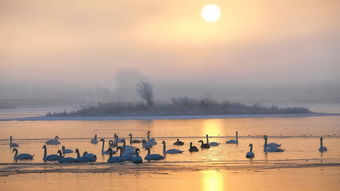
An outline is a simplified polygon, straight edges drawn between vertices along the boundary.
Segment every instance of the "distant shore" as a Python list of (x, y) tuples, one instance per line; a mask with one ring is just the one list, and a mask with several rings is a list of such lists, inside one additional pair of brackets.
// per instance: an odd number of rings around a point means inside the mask
[(4, 119), (0, 119), (0, 121), (47, 121), (68, 120), (145, 120), (168, 119), (211, 119), (234, 118), (258, 118), (281, 117), (303, 117), (326, 116), (340, 116), (340, 113), (306, 113), (304, 114), (241, 114), (219, 115), (181, 115), (175, 116), (44, 116), (28, 117), (22, 118)]

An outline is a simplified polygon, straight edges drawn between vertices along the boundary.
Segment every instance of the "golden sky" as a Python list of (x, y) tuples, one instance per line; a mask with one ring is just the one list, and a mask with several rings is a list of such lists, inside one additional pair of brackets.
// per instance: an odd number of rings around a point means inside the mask
[[(236, 85), (269, 84), (274, 86), (278, 84), (305, 84), (339, 82), (340, 60), (339, 51), (340, 45), (340, 0), (334, 0), (188, 0), (184, 1), (178, 0), (167, 1), (151, 0), (136, 1), (132, 0), (57, 0), (1, 0), (0, 5), (0, 87), (4, 84), (39, 84), (50, 83), (84, 85), (98, 85), (108, 86), (114, 82), (116, 73), (122, 70), (136, 70), (155, 81), (180, 81), (200, 83), (203, 75), (205, 84), (217, 82)], [(200, 12), (203, 6), (209, 3), (217, 4), (221, 8), (222, 14), (220, 20), (214, 23), (207, 23), (201, 17)]]

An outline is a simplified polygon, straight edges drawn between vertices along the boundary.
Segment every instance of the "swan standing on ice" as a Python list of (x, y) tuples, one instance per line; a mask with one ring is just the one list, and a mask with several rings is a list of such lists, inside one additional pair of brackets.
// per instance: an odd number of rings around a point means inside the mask
[(9, 146), (12, 147), (19, 147), (19, 145), (18, 144), (13, 142), (13, 139), (11, 135), (9, 141)]
[(198, 152), (199, 151), (197, 147), (196, 146), (192, 146), (192, 142), (190, 142), (189, 152)]
[(178, 138), (177, 141), (172, 144), (175, 145), (180, 146), (184, 145), (184, 142), (179, 140)]
[(327, 151), (327, 147), (323, 146), (323, 137), (320, 137), (320, 144), (319, 151), (322, 152), (326, 152)]
[(281, 145), (282, 144), (272, 143), (267, 143), (268, 139), (268, 136), (266, 135), (264, 135), (265, 145), (267, 145), (267, 147), (280, 147)]
[(246, 158), (254, 158), (255, 156), (256, 155), (252, 152), (253, 150), (253, 144), (249, 144), (250, 150), (248, 153), (247, 151)]
[(75, 149), (77, 150), (75, 150), (77, 154), (77, 162), (94, 162), (98, 159), (96, 157), (92, 157), (94, 156), (87, 154), (89, 155), (86, 155), (80, 156), (80, 153), (78, 148)]
[[(100, 139), (101, 143), (102, 141), (102, 146), (101, 151), (102, 155), (106, 154), (110, 154), (110, 150), (108, 150), (112, 147), (109, 146), (109, 149), (105, 151), (104, 150), (105, 143), (105, 139)], [(111, 148), (112, 153), (115, 154), (116, 152), (117, 151), (113, 151)]]
[(130, 144), (141, 143), (141, 140), (134, 139), (133, 140), (132, 135), (130, 132), (129, 136)]
[(204, 143), (203, 140), (199, 140), (198, 142), (202, 144), (201, 145), (200, 147), (203, 149), (207, 149), (211, 147), (210, 146), (208, 143)]
[(34, 155), (33, 155), (26, 153), (22, 153), (18, 155), (18, 151), (17, 148), (13, 148), (12, 152), (15, 152), (14, 156), (14, 160), (29, 160), (33, 159)]
[(98, 142), (97, 133), (96, 135), (95, 133), (94, 138), (91, 139), (91, 144), (97, 144)]
[(236, 131), (236, 133), (235, 140), (227, 140), (226, 143), (229, 144), (238, 144), (238, 131)]
[(150, 135), (151, 131), (148, 131), (147, 134), (147, 141), (152, 145), (157, 145), (157, 143), (155, 139), (154, 138), (150, 138)]
[(58, 141), (59, 137), (57, 136), (56, 135), (54, 139), (50, 139), (44, 143), (48, 144), (46, 145), (56, 145), (61, 144), (59, 140)]
[(179, 154), (184, 152), (181, 150), (176, 149), (172, 149), (166, 150), (166, 142), (164, 141), (162, 141), (163, 147), (163, 155), (165, 156), (167, 154)]
[(60, 158), (61, 157), (57, 154), (53, 154), (47, 155), (47, 147), (46, 145), (42, 145), (44, 146), (42, 147), (44, 151), (43, 161), (58, 161)]
[(149, 161), (152, 160), (163, 160), (165, 157), (159, 154), (151, 154), (150, 149), (150, 148), (145, 149), (148, 151), (147, 157), (146, 155), (144, 158), (144, 159)]
[(208, 144), (211, 146), (217, 146), (221, 143), (215, 142), (209, 142), (209, 138), (207, 133), (206, 136), (207, 145)]
[(59, 153), (60, 159), (57, 161), (60, 163), (73, 163), (77, 162), (77, 159), (72, 157), (65, 157), (62, 155), (62, 151), (60, 150), (58, 150), (58, 155)]
[(120, 152), (120, 156), (113, 156), (112, 148), (109, 148), (110, 156), (108, 160), (106, 161), (109, 163), (120, 162), (124, 162), (124, 160), (122, 156), (123, 152), (122, 151), (122, 147), (118, 146), (116, 152), (119, 150)]
[(132, 162), (137, 164), (138, 163), (142, 163), (143, 161), (142, 157), (140, 155), (139, 157), (139, 152), (140, 152), (139, 148), (136, 148), (135, 151), (135, 156), (132, 156), (131, 162), (132, 160)]
[(66, 149), (65, 146), (62, 146), (62, 150), (63, 154), (67, 154), (75, 152), (71, 149)]
[(264, 147), (264, 152), (283, 152), (284, 150), (278, 147), (280, 147), (280, 144), (273, 143), (269, 143), (268, 145), (267, 141), (267, 137), (265, 134), (264, 139), (265, 140)]

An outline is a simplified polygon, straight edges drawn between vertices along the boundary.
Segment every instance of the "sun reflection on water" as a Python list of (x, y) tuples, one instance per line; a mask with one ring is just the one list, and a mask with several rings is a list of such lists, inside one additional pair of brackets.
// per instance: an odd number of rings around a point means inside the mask
[(223, 191), (224, 189), (223, 174), (216, 170), (207, 170), (201, 172), (202, 176), (202, 185), (203, 191)]
[(223, 135), (222, 128), (222, 121), (218, 119), (208, 119), (203, 121), (203, 131), (202, 133), (203, 135), (208, 134), (210, 136), (219, 136)]

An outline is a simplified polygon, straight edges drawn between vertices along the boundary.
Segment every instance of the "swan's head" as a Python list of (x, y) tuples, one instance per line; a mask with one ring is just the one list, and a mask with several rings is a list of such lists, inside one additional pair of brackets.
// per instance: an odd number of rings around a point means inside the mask
[(267, 135), (264, 135), (264, 139), (267, 140), (268, 139)]
[(95, 133), (94, 138), (97, 139), (97, 134), (96, 135)]
[(11, 141), (13, 139), (11, 135), (10, 137)]
[(148, 131), (147, 134), (150, 135), (151, 131)]
[(144, 139), (143, 138), (142, 143), (146, 143), (146, 140)]
[(145, 151), (149, 151), (151, 149), (149, 148), (145, 148)]
[(122, 141), (125, 145), (126, 141), (125, 138), (124, 140), (123, 138)]
[(115, 133), (114, 132), (114, 137), (118, 137), (119, 136)]
[(77, 148), (76, 147), (75, 152), (78, 152), (79, 154), (79, 149)]
[(13, 148), (12, 152), (17, 152), (19, 151), (15, 148)]
[(250, 147), (252, 147), (254, 145), (250, 143), (249, 146)]
[(116, 150), (119, 151), (117, 150), (121, 150), (122, 152), (122, 147), (120, 146), (118, 146)]
[(236, 131), (236, 135), (238, 135), (238, 131)]
[(89, 153), (86, 151), (83, 153), (83, 157), (84, 156)]
[(208, 134), (206, 134), (206, 138), (208, 138)]
[(42, 149), (46, 149), (47, 148), (46, 145), (43, 145)]
[(113, 140), (109, 140), (109, 144), (113, 144)]
[(65, 150), (65, 146), (62, 146), (62, 150)]
[(132, 134), (131, 133), (127, 136), (132, 137)]
[(320, 141), (323, 141), (323, 137), (320, 137)]
[(104, 142), (105, 140), (102, 138), (99, 140)]
[(137, 147), (135, 150), (136, 153), (139, 153), (140, 151), (139, 147), (138, 149)]
[(57, 153), (58, 154), (61, 156), (62, 156), (62, 151), (60, 150), (58, 150)]
[(166, 142), (164, 141), (162, 141), (162, 144), (166, 144)]
[(60, 139), (59, 136), (55, 136), (55, 139)]
[(200, 140), (198, 142), (203, 144), (203, 142), (204, 141)]

